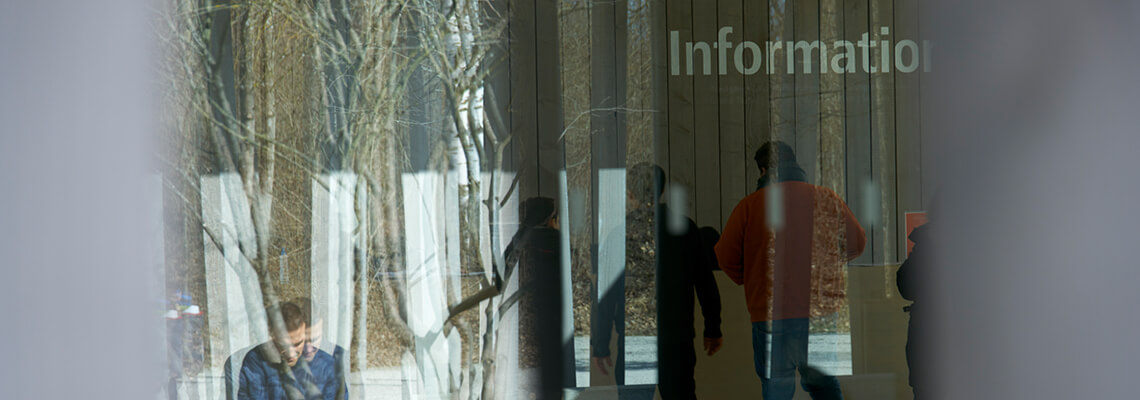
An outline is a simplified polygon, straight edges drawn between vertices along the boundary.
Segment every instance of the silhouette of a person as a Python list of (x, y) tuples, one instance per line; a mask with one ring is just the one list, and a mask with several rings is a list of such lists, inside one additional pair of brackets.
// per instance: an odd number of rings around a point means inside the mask
[[(696, 399), (693, 372), (696, 360), (692, 342), (695, 335), (693, 292), (697, 295), (704, 319), (704, 348), (708, 355), (715, 354), (722, 345), (719, 292), (712, 271), (713, 264), (707, 255), (712, 249), (703, 249), (701, 235), (695, 223), (687, 217), (672, 214), (672, 210), (660, 202), (665, 183), (664, 171), (660, 167), (642, 163), (629, 168), (627, 175), (627, 203), (626, 236), (611, 232), (606, 239), (609, 246), (625, 246), (625, 271), (595, 307), (591, 330), (592, 360), (602, 373), (608, 374), (613, 363), (609, 348), (611, 328), (616, 328), (619, 338), (617, 366), (614, 370), (617, 384), (624, 384), (623, 366), (625, 323), (627, 318), (640, 325), (655, 325), (658, 338), (658, 387), (663, 399)], [(624, 296), (628, 303), (624, 310), (618, 307), (618, 296)], [(666, 220), (671, 216), (683, 220), (673, 228)]]
[(523, 367), (540, 367), (540, 399), (561, 399), (561, 390), (572, 382), (574, 369), (563, 367), (563, 359), (573, 360), (572, 354), (567, 358), (567, 351), (572, 352), (572, 343), (562, 343), (560, 302), (561, 238), (557, 204), (553, 199), (545, 197), (534, 197), (525, 200), (520, 206), (520, 226), (507, 248), (504, 255), (508, 268), (518, 269), (521, 297), (519, 305), (520, 325), (520, 356)]
[(800, 371), (803, 388), (815, 399), (843, 399), (838, 380), (808, 365), (808, 338), (810, 318), (834, 314), (842, 307), (845, 295), (844, 264), (862, 253), (866, 241), (864, 232), (840, 197), (830, 189), (808, 183), (804, 171), (797, 165), (792, 148), (783, 142), (775, 141), (763, 144), (754, 158), (762, 175), (757, 190), (740, 201), (733, 211), (716, 246), (716, 253), (722, 270), (736, 283), (745, 287), (746, 300), (752, 323), (755, 369), (761, 380), (765, 400), (791, 399), (795, 389), (795, 371)]
[(925, 398), (919, 394), (926, 394), (921, 390), (927, 387), (929, 379), (924, 376), (927, 372), (924, 368), (926, 364), (922, 356), (923, 339), (927, 331), (924, 326), (927, 322), (928, 315), (925, 310), (921, 286), (929, 280), (923, 278), (928, 268), (932, 267), (931, 223), (929, 222), (914, 229), (908, 237), (915, 244), (907, 259), (899, 268), (896, 273), (896, 282), (900, 295), (913, 303), (903, 309), (910, 314), (907, 342), (905, 350), (909, 373), (909, 381), (915, 399)]
[(348, 365), (347, 354), (342, 346), (335, 344), (329, 344), (332, 350), (331, 354), (322, 349), (324, 345), (324, 319), (320, 313), (314, 313), (311, 299), (307, 297), (294, 299), (294, 303), (298, 305), (302, 312), (306, 326), (306, 333), (307, 341), (301, 356), (307, 361), (313, 374), (321, 381), (328, 381), (327, 375), (332, 375), (332, 380), (338, 387), (335, 400), (349, 399), (345, 375)]

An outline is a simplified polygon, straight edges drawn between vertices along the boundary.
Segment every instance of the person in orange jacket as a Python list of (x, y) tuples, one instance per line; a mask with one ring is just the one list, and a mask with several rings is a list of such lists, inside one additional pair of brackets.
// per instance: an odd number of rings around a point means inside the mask
[(720, 267), (731, 280), (745, 287), (746, 300), (752, 323), (755, 369), (761, 380), (764, 399), (770, 400), (791, 399), (795, 389), (795, 370), (800, 372), (803, 388), (815, 399), (843, 399), (838, 380), (807, 364), (809, 319), (838, 313), (845, 303), (845, 264), (862, 253), (866, 240), (864, 231), (842, 199), (830, 189), (808, 183), (791, 147), (779, 140), (762, 145), (754, 157), (761, 174), (757, 190), (740, 201), (733, 211), (715, 248)]

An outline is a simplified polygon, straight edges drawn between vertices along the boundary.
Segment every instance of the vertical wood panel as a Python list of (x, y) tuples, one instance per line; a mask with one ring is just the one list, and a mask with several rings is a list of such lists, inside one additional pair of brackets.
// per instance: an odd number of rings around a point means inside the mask
[(653, 65), (652, 80), (653, 104), (654, 113), (652, 118), (653, 128), (653, 158), (657, 165), (661, 166), (667, 170), (670, 164), (669, 151), (670, 146), (669, 139), (669, 95), (668, 88), (670, 81), (670, 64), (669, 59), (671, 52), (669, 48), (668, 13), (668, 3), (657, 0), (650, 0), (651, 25)]
[[(669, 100), (669, 164), (666, 168), (672, 185), (681, 185), (691, 191), (694, 186), (694, 175), (695, 155), (693, 147), (694, 135), (693, 78), (687, 75), (685, 58), (687, 54), (685, 43), (693, 42), (692, 17), (692, 0), (667, 0), (667, 31), (678, 31), (678, 41), (676, 50), (681, 58), (679, 75), (670, 75), (668, 86)], [(671, 208), (694, 216), (692, 201), (687, 204), (673, 204)], [(693, 61), (694, 73), (698, 73), (703, 66), (701, 62)]]
[[(892, 49), (892, 62), (896, 64), (895, 74), (896, 90), (895, 118), (897, 134), (896, 138), (898, 191), (898, 208), (895, 214), (896, 247), (900, 255), (900, 260), (905, 257), (906, 239), (905, 212), (923, 209), (921, 166), (921, 142), (920, 77), (921, 65), (918, 71), (907, 73), (897, 70), (898, 53)], [(918, 26), (918, 0), (896, 0), (892, 35), (894, 44), (904, 40), (913, 40), (917, 43), (921, 43)], [(921, 60), (920, 54), (914, 56)], [(903, 61), (909, 60), (904, 57)]]
[(630, 110), (628, 89), (629, 53), (628, 39), (629, 31), (628, 23), (629, 13), (629, 5), (628, 0), (614, 2), (613, 18), (611, 22), (613, 26), (614, 56), (614, 64), (613, 68), (615, 105), (619, 107), (620, 111), (615, 112), (615, 124), (619, 137), (615, 144), (615, 151), (619, 160), (619, 166), (625, 166), (627, 162), (629, 128), (628, 123)]
[(562, 143), (559, 139), (562, 127), (562, 115), (559, 48), (559, 26), (557, 14), (557, 3), (550, 1), (536, 1), (535, 6), (535, 47), (536, 123), (538, 167), (538, 195), (559, 199), (559, 171), (564, 167)]
[(659, 72), (657, 68), (665, 67), (666, 54), (657, 52), (665, 47), (658, 48), (658, 40), (664, 38), (664, 31), (655, 31), (654, 24), (658, 22), (653, 14), (663, 8), (657, 2), (649, 0), (634, 0), (629, 2), (626, 12), (626, 23), (620, 26), (624, 34), (627, 49), (618, 65), (625, 65), (625, 103), (629, 111), (624, 114), (626, 135), (626, 164), (631, 165), (644, 162), (655, 163), (655, 129), (660, 128), (656, 124), (662, 113), (657, 107), (661, 103), (657, 98), (662, 87), (656, 87)]
[(615, 6), (613, 2), (605, 1), (593, 1), (590, 6), (590, 67), (591, 105), (590, 121), (593, 153), (591, 158), (596, 169), (620, 167), (625, 154), (620, 147), (622, 133), (617, 130), (617, 107), (621, 98), (617, 90), (618, 81), (616, 63), (617, 58), (616, 54), (618, 46), (615, 42)]
[[(870, 128), (870, 77), (861, 67), (861, 54), (856, 47), (856, 55), (847, 60), (856, 64), (855, 72), (845, 74), (845, 102), (847, 178), (846, 197), (849, 206), (868, 235), (868, 242), (864, 253), (853, 262), (857, 264), (870, 264), (876, 243), (870, 231), (875, 220), (872, 205), (873, 199), (867, 191), (870, 186), (871, 173)], [(844, 40), (854, 43), (858, 42), (862, 34), (868, 31), (868, 4), (866, 0), (846, 0), (844, 6)]]
[[(862, 227), (867, 230), (868, 240), (864, 253), (853, 262), (859, 264), (869, 264), (874, 246), (873, 238), (870, 234), (873, 213), (868, 210), (871, 205), (866, 191), (870, 182), (870, 85), (869, 74), (862, 69), (861, 52), (856, 48), (856, 54), (846, 60), (855, 63), (855, 73), (845, 73), (845, 106), (847, 169), (846, 201)], [(863, 298), (870, 297), (864, 292), (870, 292), (861, 282), (862, 269), (848, 268), (849, 284), (848, 288), (849, 310), (851, 317), (852, 362), (853, 374), (858, 375), (869, 372), (866, 360), (876, 350), (865, 345), (868, 332), (868, 325)], [(855, 44), (867, 29), (869, 20), (867, 0), (844, 0), (844, 40)]]
[(537, 195), (539, 188), (538, 172), (537, 111), (536, 103), (537, 91), (535, 40), (535, 5), (533, 1), (521, 0), (513, 0), (510, 4), (510, 24), (509, 28), (510, 42), (510, 66), (511, 76), (509, 116), (519, 175), (518, 194), (522, 200)]
[[(509, 112), (511, 90), (510, 79), (510, 54), (508, 45), (509, 31), (504, 31), (501, 36), (494, 38), (496, 43), (489, 48), (488, 61), (482, 67), (490, 69), (485, 82), (486, 91), (484, 95), (484, 109), (487, 116), (489, 129), (501, 140), (505, 139), (510, 133), (511, 116)], [(488, 15), (496, 15), (507, 12), (509, 0), (491, 0), (483, 4), (484, 13)], [(514, 159), (515, 153), (513, 140), (504, 150), (502, 168), (504, 172), (517, 170)], [(492, 148), (490, 141), (485, 141), (485, 154), (492, 155), (496, 149)], [(491, 29), (499, 20), (485, 21), (484, 29)], [(505, 193), (505, 189), (511, 183), (507, 181), (501, 193)]]
[[(921, 180), (923, 208), (928, 210), (932, 208), (936, 193), (939, 186), (935, 178), (940, 172), (935, 170), (937, 164), (933, 162), (932, 152), (937, 151), (937, 147), (930, 140), (930, 136), (925, 133), (934, 130), (926, 128), (934, 122), (929, 118), (920, 118), (921, 129), (919, 133), (921, 152)], [(922, 64), (918, 72), (919, 76), (920, 114), (929, 116), (933, 114), (926, 108), (933, 106), (935, 102), (925, 101), (931, 92), (922, 90), (922, 88), (931, 88), (931, 74), (927, 73), (938, 66)], [(924, 8), (921, 2), (915, 7), (918, 9), (916, 19), (918, 23), (917, 35), (914, 39), (923, 48), (931, 30), (927, 25), (925, 18), (930, 11)], [(924, 51), (923, 63), (937, 56), (937, 50), (934, 46)], [(930, 55), (924, 53), (928, 50), (933, 50)]]
[(784, 0), (770, 1), (772, 6), (769, 17), (769, 30), (771, 40), (780, 42), (781, 49), (774, 50), (769, 64), (771, 68), (770, 83), (771, 106), (770, 104), (771, 124), (770, 139), (778, 139), (795, 148), (796, 144), (795, 97), (795, 76), (794, 71), (788, 71), (788, 57), (792, 56), (787, 42), (794, 40), (795, 36), (795, 3)]
[(617, 107), (622, 96), (617, 92), (618, 78), (616, 72), (617, 50), (615, 20), (615, 3), (608, 1), (595, 1), (590, 4), (590, 66), (591, 106), (590, 120), (592, 143), (592, 159), (595, 169), (612, 168), (620, 167), (625, 154), (619, 146), (623, 141), (617, 128)]
[[(564, 123), (562, 135), (566, 150), (566, 166), (570, 191), (578, 191), (583, 195), (589, 191), (589, 177), (591, 165), (590, 148), (590, 126), (589, 113), (591, 88), (590, 81), (590, 48), (589, 11), (584, 3), (563, 3), (559, 12), (560, 30), (562, 102)], [(580, 226), (589, 220), (583, 214)], [(577, 211), (588, 212), (584, 209)], [(571, 213), (578, 213), (572, 209)]]
[[(845, 74), (829, 69), (830, 73), (820, 75), (820, 138), (819, 145), (820, 163), (819, 184), (829, 188), (841, 195), (845, 195), (846, 169), (846, 151), (844, 139), (844, 114)], [(835, 54), (835, 49), (831, 46), (837, 41), (843, 39), (843, 0), (820, 0), (820, 41), (829, 47), (828, 57), (820, 62), (830, 64), (830, 60)]]
[[(560, 23), (559, 27), (560, 33), (562, 99), (564, 118), (565, 167), (567, 171), (568, 201), (568, 210), (565, 229), (570, 230), (571, 280), (578, 283), (572, 283), (572, 298), (576, 301), (585, 301), (589, 304), (591, 285), (580, 283), (586, 277), (591, 265), (589, 257), (592, 240), (590, 236), (593, 231), (591, 221), (593, 206), (588, 198), (591, 187), (590, 127), (588, 113), (590, 97), (589, 38), (589, 14), (585, 4), (562, 2), (559, 13)], [(588, 322), (577, 323), (581, 321), (589, 321), (589, 307), (583, 315), (574, 315), (575, 329), (589, 330)], [(589, 381), (584, 380), (575, 384), (588, 387)]]
[[(912, 54), (919, 62), (918, 69), (909, 73), (901, 72), (897, 68), (899, 54), (892, 48), (892, 63), (896, 64), (892, 70), (895, 75), (896, 90), (895, 115), (896, 125), (898, 196), (897, 208), (894, 214), (896, 218), (895, 231), (895, 244), (899, 262), (906, 258), (906, 229), (905, 212), (923, 209), (921, 128), (922, 126), (920, 81), (922, 73), (921, 54)], [(912, 40), (921, 47), (922, 40), (919, 27), (919, 0), (895, 0), (891, 37), (894, 44), (904, 40)], [(899, 371), (895, 389), (901, 399), (909, 399), (914, 396), (908, 384), (909, 370), (905, 362), (899, 362), (897, 357), (883, 360), (884, 368)], [(893, 301), (901, 301), (896, 292), (888, 288), (886, 295)], [(889, 268), (886, 272), (893, 273), (898, 269)], [(905, 352), (895, 352), (903, 357), (905, 361)], [(893, 283), (893, 279), (886, 280)]]
[[(753, 168), (745, 131), (745, 113), (746, 93), (744, 85), (745, 77), (736, 71), (734, 65), (728, 65), (728, 74), (719, 77), (718, 86), (720, 146), (720, 218), (718, 223), (700, 222), (704, 224), (713, 224), (719, 231), (726, 223), (734, 207), (749, 191), (749, 184), (747, 178), (747, 169)], [(744, 18), (744, 6), (741, 0), (721, 0), (718, 5), (718, 25), (734, 27), (734, 32), (728, 37), (733, 44), (732, 53), (746, 38), (746, 24)], [(743, 65), (747, 67), (754, 60), (745, 58)], [(756, 20), (749, 20), (747, 24), (757, 24)]]
[[(720, 179), (719, 110), (718, 81), (722, 76), (718, 73), (721, 67), (719, 54), (723, 50), (714, 45), (712, 49), (712, 71), (710, 75), (696, 74), (693, 79), (693, 96), (701, 101), (695, 102), (693, 118), (694, 180), (693, 185), (689, 186), (695, 209), (695, 214), (691, 214), (698, 225), (717, 225), (720, 220)], [(694, 1), (693, 17), (694, 41), (718, 43), (718, 10), (715, 2), (702, 2)], [(728, 61), (724, 67), (733, 68)], [(728, 52), (725, 60), (730, 60)]]
[[(762, 143), (770, 138), (771, 127), (770, 76), (766, 72), (773, 62), (765, 53), (763, 57), (761, 70), (757, 74), (744, 76), (745, 92), (744, 100), (745, 118), (745, 148), (746, 162), (745, 173), (746, 179), (744, 183), (745, 195), (754, 191), (756, 182), (759, 178), (759, 172), (752, 160), (752, 156)], [(744, 16), (744, 33), (745, 39), (759, 44), (762, 50), (770, 37), (769, 15), (770, 7), (768, 1), (745, 1), (743, 6)], [(733, 204), (740, 199), (734, 199)]]
[[(794, 57), (795, 73), (795, 121), (796, 139), (795, 146), (797, 157), (801, 166), (805, 171), (810, 182), (817, 185), (820, 181), (819, 168), (820, 159), (818, 150), (820, 133), (819, 122), (819, 103), (820, 99), (819, 92), (821, 70), (820, 59), (821, 50), (813, 51), (809, 49), (798, 51), (788, 48), (788, 57)], [(819, 40), (819, 0), (795, 0), (794, 13), (794, 27), (795, 35), (791, 38), (797, 43), (801, 41), (810, 43)], [(805, 72), (805, 57), (805, 53), (808, 61), (811, 65), (811, 72)]]
[[(872, 50), (871, 66), (878, 66), (878, 73), (871, 73), (872, 95), (872, 112), (871, 116), (872, 142), (872, 170), (881, 201), (879, 206), (881, 222), (874, 231), (876, 247), (872, 259), (872, 263), (894, 263), (898, 261), (897, 248), (895, 242), (896, 234), (894, 230), (897, 208), (897, 193), (895, 129), (894, 66), (882, 64), (882, 53), (885, 49), (880, 46)], [(889, 27), (893, 21), (893, 0), (871, 0), (870, 23), (871, 37), (878, 41), (891, 39), (895, 34), (881, 35), (881, 27)]]
[[(719, 224), (714, 225), (718, 230), (722, 229), (736, 204), (752, 190), (758, 172), (752, 161), (752, 154), (759, 145), (760, 138), (768, 133), (768, 76), (766, 72), (767, 60), (760, 51), (761, 68), (756, 74), (742, 75), (731, 60), (725, 65), (727, 74), (719, 76), (718, 89), (721, 172), (721, 214)], [(709, 357), (698, 351), (695, 375), (698, 399), (725, 399), (739, 397), (741, 393), (760, 393), (760, 383), (754, 372), (750, 335), (750, 322), (743, 291), (738, 289), (723, 273), (716, 272), (716, 279), (721, 291), (722, 305), (721, 311), (724, 346), (716, 355)], [(717, 4), (718, 27), (728, 26), (735, 28), (728, 40), (733, 44), (726, 58), (730, 60), (736, 57), (736, 51), (744, 41), (756, 42), (762, 49), (767, 37), (767, 1), (721, 0)], [(699, 330), (703, 324), (703, 316), (696, 306), (694, 321)], [(753, 61), (748, 51), (744, 51), (743, 65), (748, 68)], [(698, 347), (702, 339), (698, 333), (694, 345)]]

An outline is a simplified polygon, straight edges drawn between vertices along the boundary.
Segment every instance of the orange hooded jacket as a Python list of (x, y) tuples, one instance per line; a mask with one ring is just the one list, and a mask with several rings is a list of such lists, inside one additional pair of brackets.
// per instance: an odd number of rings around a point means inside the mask
[(715, 248), (720, 268), (736, 283), (744, 286), (752, 322), (798, 318), (816, 317), (839, 311), (845, 297), (845, 263), (862, 254), (866, 241), (865, 232), (841, 198), (831, 189), (797, 181), (788, 181), (768, 185), (744, 198), (733, 211)]

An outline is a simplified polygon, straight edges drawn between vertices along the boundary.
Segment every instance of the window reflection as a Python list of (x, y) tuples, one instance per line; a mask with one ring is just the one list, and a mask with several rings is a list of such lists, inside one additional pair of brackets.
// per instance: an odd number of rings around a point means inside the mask
[[(897, 348), (898, 335), (879, 334), (902, 319), (891, 279), (900, 259), (901, 213), (922, 209), (921, 176), (901, 171), (917, 164), (918, 129), (905, 108), (917, 100), (909, 74), (808, 74), (804, 68), (760, 68), (770, 73), (670, 75), (667, 36), (672, 31), (684, 42), (718, 43), (719, 26), (732, 26), (733, 42), (850, 41), (888, 21), (908, 21), (889, 31), (898, 40), (919, 31), (905, 14), (890, 16), (879, 2), (845, 8), (835, 1), (697, 4), (693, 2), (542, 3), (464, 0), (448, 2), (415, 1), (396, 9), (371, 1), (328, 2), (305, 6), (268, 2), (226, 8), (172, 3), (168, 27), (171, 145), (166, 176), (169, 293), (170, 398), (238, 397), (241, 370), (252, 349), (274, 339), (274, 329), (291, 303), (303, 309), (305, 328), (300, 364), (312, 364), (328, 353), (345, 388), (333, 392), (338, 398), (553, 398), (609, 390), (632, 394), (697, 392), (701, 397), (722, 398), (759, 391), (746, 293), (711, 253), (739, 201), (759, 190), (751, 153), (770, 140), (784, 140), (800, 156), (802, 180), (833, 192), (867, 231), (868, 249), (848, 268), (842, 256), (813, 265), (804, 304), (826, 310), (800, 315), (810, 321), (787, 329), (806, 331), (808, 361), (842, 380), (887, 371), (890, 388), (903, 383)], [(786, 50), (749, 61), (771, 65), (805, 62)], [(770, 229), (787, 229), (797, 222), (779, 212), (800, 206), (788, 201), (776, 208)], [(823, 233), (851, 224), (824, 217), (809, 225)], [(700, 48), (712, 71), (721, 71), (718, 49)], [(776, 321), (791, 305), (772, 302), (767, 320)], [(790, 279), (769, 279), (774, 294)]]

